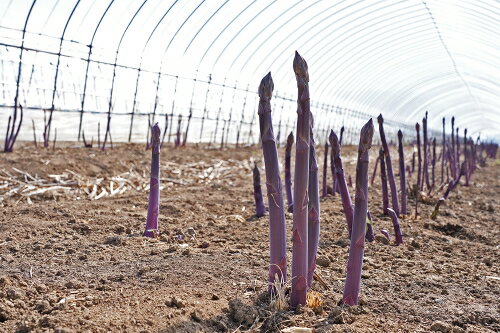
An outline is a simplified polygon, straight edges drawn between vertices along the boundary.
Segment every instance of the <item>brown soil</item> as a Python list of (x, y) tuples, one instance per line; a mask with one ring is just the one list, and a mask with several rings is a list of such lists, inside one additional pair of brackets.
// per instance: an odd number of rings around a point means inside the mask
[[(18, 144), (14, 153), (0, 155), (0, 271), (0, 331), (97, 332), (231, 332), (246, 331), (277, 332), (291, 326), (310, 327), (316, 332), (500, 332), (500, 280), (499, 263), (500, 209), (497, 199), (500, 188), (500, 170), (498, 161), (491, 161), (473, 175), (471, 187), (457, 186), (435, 220), (428, 219), (438, 195), (428, 198), (428, 203), (421, 205), (422, 218), (400, 220), (405, 242), (399, 247), (384, 243), (381, 237), (366, 245), (359, 307), (340, 307), (349, 243), (339, 196), (321, 199), (321, 231), (319, 253), (321, 264), (317, 270), (329, 289), (314, 281), (313, 288), (324, 302), (321, 308), (279, 312), (271, 311), (265, 291), (268, 266), (268, 217), (254, 218), (251, 168), (255, 158), (262, 166), (259, 148), (235, 148), (222, 151), (205, 147), (178, 149), (169, 146), (162, 150), (162, 181), (159, 239), (142, 238), (147, 208), (147, 190), (150, 155), (142, 145), (121, 145), (105, 152), (69, 146), (55, 151), (38, 149), (26, 144)], [(387, 229), (394, 238), (391, 220), (381, 214), (380, 182), (377, 178), (369, 196), (377, 237), (381, 228)], [(125, 192), (91, 201), (88, 194), (101, 177), (96, 194), (110, 186), (110, 181), (120, 174), (131, 182)], [(346, 173), (354, 178), (355, 149), (346, 146), (344, 154)], [(32, 179), (13, 168), (43, 180), (29, 190), (22, 186)], [(38, 189), (49, 186), (60, 183), (67, 187), (33, 194)], [(291, 216), (287, 214), (287, 231), (291, 230)], [(372, 157), (379, 150), (373, 146)], [(323, 161), (323, 148), (318, 161)], [(283, 162), (283, 146), (279, 156)]]

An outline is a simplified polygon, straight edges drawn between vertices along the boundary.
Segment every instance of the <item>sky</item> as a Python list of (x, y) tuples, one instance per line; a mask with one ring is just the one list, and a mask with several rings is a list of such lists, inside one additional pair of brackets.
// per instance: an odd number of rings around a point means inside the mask
[[(261, 78), (270, 71), (275, 83), (274, 122), (287, 122), (291, 129), (295, 120), (296, 85), (291, 63), (296, 49), (309, 64), (311, 99), (315, 115), (322, 127), (358, 126), (369, 117), (383, 113), (386, 119), (414, 126), (428, 110), (430, 127), (439, 132), (444, 116), (449, 130), (451, 116), (455, 116), (457, 128), (468, 128), (470, 134), (500, 141), (500, 3), (496, 1), (464, 1), (442, 0), (418, 1), (210, 0), (35, 0), (0, 0), (0, 51), (2, 89), (0, 105), (13, 106), (23, 28), (32, 4), (33, 8), (27, 23), (20, 84), (20, 103), (30, 108), (29, 118), (40, 120), (44, 117), (41, 109), (55, 108), (73, 111), (55, 120), (63, 136), (71, 137), (83, 103), (84, 109), (95, 113), (85, 114), (84, 126), (95, 134), (97, 122), (104, 122), (110, 99), (119, 124), (114, 126), (116, 140), (127, 138), (130, 112), (169, 114), (185, 119), (192, 110), (199, 132), (203, 116), (212, 118), (207, 124), (213, 133), (221, 118), (236, 127), (248, 122), (249, 137), (259, 132), (254, 121), (257, 102), (256, 91)], [(147, 127), (147, 118), (141, 115), (134, 126)], [(207, 131), (192, 140), (209, 140), (213, 134)], [(5, 121), (11, 109), (1, 108), (0, 123)], [(143, 130), (137, 128), (135, 140), (144, 139)], [(51, 97), (55, 82), (57, 93)]]

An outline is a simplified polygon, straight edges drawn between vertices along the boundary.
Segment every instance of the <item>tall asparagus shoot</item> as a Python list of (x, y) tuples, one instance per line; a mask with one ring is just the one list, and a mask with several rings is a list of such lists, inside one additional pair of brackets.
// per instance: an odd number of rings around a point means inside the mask
[(397, 189), (393, 172), (392, 164), (388, 145), (386, 139), (383, 124), (383, 118), (381, 113), (377, 118), (378, 120), (380, 136), (382, 144), (384, 151), (385, 160), (387, 168), (387, 174), (391, 193), (391, 197), (392, 207), (399, 216), (400, 211), (399, 204)]
[(396, 244), (397, 246), (403, 243), (403, 239), (399, 222), (398, 217), (394, 210), (390, 208), (389, 207), (388, 212), (392, 220), (395, 234), (395, 238)]
[(328, 142), (325, 142), (324, 149), (325, 153), (324, 158), (323, 170), (322, 189), (322, 196), (323, 198), (327, 196), (327, 181), (328, 161), (328, 153), (329, 147)]
[(400, 129), (398, 132), (398, 142), (399, 164), (400, 183), (401, 191), (401, 213), (403, 216), (408, 215), (407, 208), (407, 202), (406, 183), (406, 179), (405, 164), (403, 146), (403, 134)]
[(265, 215), (265, 208), (262, 193), (260, 181), (260, 173), (256, 163), (255, 163), (253, 171), (254, 196), (256, 208), (256, 215), (257, 217), (261, 217)]
[(292, 240), (293, 244), (292, 273), (291, 305), (294, 309), (298, 304), (302, 305), (306, 304), (307, 281), (308, 267), (308, 222), (308, 191), (309, 169), (309, 156), (310, 116), (309, 76), (307, 62), (295, 51), (293, 66), (297, 82), (298, 94), (296, 145), (294, 182), (294, 199)]
[[(270, 102), (274, 88), (274, 84), (270, 72), (261, 81), (258, 91), (260, 99), (258, 109), (260, 131), (265, 167), (269, 214), (270, 263), (268, 280), (269, 282), (269, 291), (273, 293), (273, 286), (277, 283), (281, 283), (286, 281), (286, 241), (285, 218), (284, 206), (279, 168), (277, 148), (272, 125), (271, 104)], [(277, 281), (274, 280), (277, 276)]]
[(320, 229), (320, 218), (319, 185), (318, 168), (315, 147), (315, 143), (313, 135), (313, 119), (311, 114), (310, 125), (311, 123), (310, 138), (309, 173), (308, 196), (309, 194), (308, 213), (308, 268), (307, 283), (309, 289), (312, 285), (313, 276), (316, 265), (316, 258), (318, 246)]
[(150, 190), (149, 195), (149, 200), (146, 224), (144, 235), (145, 237), (154, 238), (159, 234), (158, 227), (159, 206), (160, 192), (160, 137), (161, 131), (157, 122), (151, 129), (152, 156), (151, 165)]
[[(336, 180), (337, 177), (335, 168), (335, 164), (334, 159), (335, 159), (333, 147), (332, 145), (332, 150), (331, 152), (330, 159), (332, 178), (332, 195), (335, 196), (336, 196), (337, 181)], [(332, 144), (332, 134), (335, 132), (331, 131), (330, 133), (329, 140), (331, 146)], [(339, 145), (339, 151), (340, 149), (340, 143)]]
[(349, 192), (345, 178), (342, 163), (340, 152), (340, 146), (338, 138), (335, 132), (331, 131), (329, 137), (330, 144), (332, 149), (332, 153), (333, 159), (332, 163), (335, 167), (335, 176), (338, 180), (339, 188), (344, 212), (346, 219), (346, 223), (348, 228), (349, 238), (351, 238), (352, 226), (354, 215), (354, 210)]
[(388, 197), (388, 190), (387, 179), (385, 163), (384, 156), (384, 151), (382, 147), (381, 147), (379, 151), (381, 169), (380, 171), (381, 179), (382, 192), (383, 214), (388, 214), (387, 208), (388, 210), (388, 204), (389, 200)]
[(470, 164), (470, 157), (467, 150), (467, 128), (465, 128), (464, 131), (464, 144), (463, 142), (464, 150), (464, 162), (466, 163), (465, 166), (465, 186), (469, 186), (469, 182), (470, 178), (469, 170), (471, 169)]
[(456, 156), (455, 149), (454, 125), (455, 121), (455, 117), (453, 116), (451, 120), (451, 138), (452, 142), (451, 151), (451, 156), (450, 163), (451, 167), (450, 169), (452, 178), (455, 179), (457, 175), (456, 174), (457, 169), (456, 171), (455, 156)]
[(420, 185), (420, 190), (423, 190), (424, 186), (424, 180), (428, 190), (430, 187), (429, 177), (428, 170), (428, 163), (429, 165), (428, 156), (428, 152), (429, 144), (428, 146), (427, 125), (427, 112), (426, 115), (422, 120), (423, 126), (423, 169), (422, 178), (423, 176), (422, 182)]
[(285, 150), (285, 187), (288, 205), (288, 212), (293, 213), (293, 200), (292, 191), (291, 184), (292, 186), (291, 175), (291, 151), (294, 141), (293, 130), (288, 136), (286, 145)]
[(420, 126), (418, 122), (417, 122), (415, 127), (416, 131), (417, 145), (417, 153), (418, 157), (417, 166), (417, 185), (420, 191), (420, 186), (422, 178), (421, 175), (422, 160), (421, 151), (420, 132)]
[(358, 301), (360, 286), (365, 241), (368, 200), (368, 180), (369, 150), (371, 146), (374, 130), (372, 119), (361, 128), (360, 139), (358, 149), (358, 155), (356, 171), (356, 189), (353, 227), (350, 245), (347, 267), (347, 273), (344, 290), (343, 299), (343, 303), (349, 305), (357, 305)]
[(432, 158), (431, 162), (432, 166), (431, 188), (434, 188), (435, 184), (435, 174), (436, 156), (436, 138), (433, 138), (432, 143)]
[(370, 183), (370, 185), (373, 185), (374, 184), (375, 176), (376, 178), (377, 168), (380, 160), (380, 156), (376, 156), (378, 157), (376, 158), (374, 167), (371, 180)]
[[(334, 185), (333, 190), (334, 196), (336, 192), (340, 194), (340, 191), (337, 178), (335, 176), (333, 184)], [(340, 146), (342, 146), (343, 137), (345, 129), (343, 125), (340, 130), (339, 145)]]
[(442, 122), (443, 133), (442, 134), (442, 144), (441, 163), (441, 184), (444, 184), (444, 172), (446, 160), (445, 158), (445, 154), (446, 148), (445, 150), (446, 145), (445, 126), (445, 117), (443, 117)]

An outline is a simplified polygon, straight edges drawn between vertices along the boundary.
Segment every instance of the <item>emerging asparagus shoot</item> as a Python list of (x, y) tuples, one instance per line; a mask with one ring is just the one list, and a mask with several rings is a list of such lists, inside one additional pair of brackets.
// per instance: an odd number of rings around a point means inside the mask
[(279, 168), (277, 148), (272, 125), (271, 105), (270, 101), (274, 87), (274, 84), (270, 72), (261, 81), (259, 88), (259, 103), (258, 110), (260, 130), (265, 167), (267, 192), (269, 212), (270, 265), (268, 278), (269, 284), (268, 289), (271, 293), (275, 292), (274, 287), (276, 280), (286, 282), (286, 241), (285, 218), (284, 206)]
[(368, 202), (368, 182), (369, 150), (371, 146), (374, 130), (372, 119), (370, 119), (368, 123), (364, 125), (361, 130), (358, 151), (358, 155), (356, 171), (356, 189), (353, 228), (351, 238), (347, 268), (347, 274), (343, 297), (343, 303), (349, 305), (358, 305), (358, 300), (360, 287), (364, 248), (366, 229), (366, 225)]
[(265, 215), (265, 208), (262, 193), (260, 181), (260, 173), (256, 163), (255, 163), (253, 171), (254, 196), (256, 208), (256, 215), (257, 217), (261, 217)]
[(153, 238), (159, 235), (158, 227), (159, 206), (160, 192), (160, 134), (161, 132), (157, 122), (151, 129), (152, 158), (151, 163), (151, 170), (150, 187), (148, 211), (144, 236)]
[(292, 270), (292, 280), (291, 303), (292, 308), (306, 304), (307, 281), (308, 269), (308, 199), (309, 161), (310, 113), (309, 78), (308, 71), (308, 67), (306, 62), (296, 51), (293, 66), (297, 82), (298, 94), (296, 145), (294, 184), (294, 195), (293, 222), (292, 237), (293, 247)]

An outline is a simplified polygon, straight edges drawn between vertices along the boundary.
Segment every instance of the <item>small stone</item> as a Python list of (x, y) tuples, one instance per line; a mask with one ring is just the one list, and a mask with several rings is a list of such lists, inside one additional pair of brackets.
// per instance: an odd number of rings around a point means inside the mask
[(451, 331), (451, 329), (450, 325), (444, 322), (440, 321), (435, 321), (431, 326), (430, 330), (445, 333), (447, 333)]
[(190, 315), (193, 320), (197, 322), (201, 322), (202, 320), (200, 313), (196, 310), (194, 310)]
[(7, 290), (7, 297), (12, 300), (19, 299), (23, 297), (24, 297), (24, 293), (22, 290), (15, 288), (11, 288)]
[(11, 283), (10, 279), (6, 276), (1, 276), (0, 279), (0, 287), (5, 287), (10, 285)]
[(194, 228), (190, 227), (186, 230), (186, 234), (193, 238), (196, 237), (196, 233), (197, 234)]
[(126, 229), (125, 228), (123, 225), (117, 225), (114, 229), (115, 233), (119, 234), (124, 233)]
[(213, 294), (212, 293), (211, 300), (215, 300), (214, 301), (221, 299), (220, 298), (217, 294)]
[(421, 247), (420, 243), (418, 243), (414, 238), (411, 242), (411, 247), (412, 245), (415, 249), (419, 249)]
[(381, 243), (387, 245), (389, 244), (389, 240), (385, 237), (381, 235), (376, 235), (375, 238), (376, 242)]
[(492, 265), (492, 263), (491, 258), (487, 257), (486, 256), (483, 260), (483, 262), (486, 266), (491, 267)]
[(177, 248), (178, 247), (172, 246), (170, 246), (166, 251), (167, 253), (171, 253), (176, 252)]
[(185, 301), (180, 298), (174, 297), (173, 296), (170, 302), (171, 306), (174, 306), (178, 308), (179, 309), (184, 308), (186, 305)]
[(54, 333), (68, 333), (73, 332), (69, 329), (67, 328), (63, 328), (60, 327), (56, 328), (55, 327)]
[(117, 235), (113, 235), (115, 236), (108, 236), (104, 242), (104, 244), (109, 245), (120, 245), (123, 243), (123, 239), (119, 236)]
[(12, 255), (8, 254), (3, 254), (2, 256), (1, 254), (0, 260), (6, 261), (8, 263), (12, 263), (14, 261), (14, 257)]
[(65, 287), (68, 289), (77, 289), (81, 288), (81, 283), (75, 280), (72, 280), (65, 283)]
[(46, 300), (42, 300), (42, 301), (37, 303), (35, 307), (35, 310), (42, 314), (46, 314), (51, 312), (51, 310), (50, 303)]
[(190, 254), (190, 250), (191, 249), (187, 248), (183, 250), (181, 254), (186, 256)]
[(340, 247), (344, 248), (348, 246), (349, 246), (349, 241), (348, 241), (344, 239), (341, 239), (337, 241), (334, 243)]
[(330, 259), (326, 256), (322, 255), (316, 258), (316, 263), (318, 266), (325, 267), (329, 267), (331, 263)]

